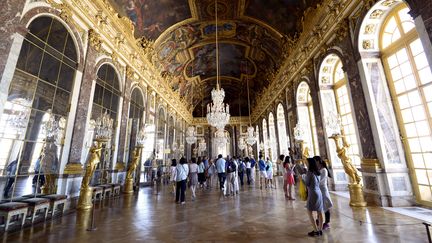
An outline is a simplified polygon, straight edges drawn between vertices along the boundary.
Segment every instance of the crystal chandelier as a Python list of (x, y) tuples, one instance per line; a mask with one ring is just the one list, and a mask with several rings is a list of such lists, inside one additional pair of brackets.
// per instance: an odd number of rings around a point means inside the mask
[[(256, 135), (252, 126), (251, 122), (250, 105), (250, 99), (249, 88), (248, 79), (246, 76), (247, 80), (247, 85), (248, 103), (249, 121), (249, 125), (247, 129), (247, 134), (246, 140), (245, 138), (247, 144), (252, 146), (253, 145), (256, 143)], [(248, 69), (248, 66), (245, 68)], [(245, 71), (248, 73), (248, 70)]]
[(51, 109), (48, 109), (42, 120), (43, 124), (43, 131), (45, 135), (47, 141), (51, 141), (57, 143), (55, 144), (60, 144), (63, 138), (66, 121), (64, 117), (60, 117), (57, 121), (53, 114)]
[(217, 0), (215, 2), (215, 9), (216, 35), (215, 33), (216, 39), (216, 89), (213, 89), (211, 93), (212, 100), (212, 104), (207, 104), (207, 120), (210, 125), (219, 129), (223, 129), (229, 122), (230, 117), (229, 110), (229, 105), (223, 103), (225, 96), (225, 92), (220, 86), (220, 82), (219, 58), (218, 35), (218, 29)]
[(95, 138), (98, 139), (103, 140), (107, 140), (111, 139), (112, 134), (113, 120), (107, 112), (106, 110), (105, 112), (102, 116), (97, 118), (95, 125)]
[(195, 127), (193, 126), (191, 126), (187, 128), (186, 137), (186, 142), (190, 145), (194, 144), (197, 140), (195, 129)]
[(145, 142), (145, 141), (147, 138), (145, 133), (145, 129), (143, 125), (139, 131), (136, 137), (136, 142), (138, 146), (143, 146)]
[(205, 139), (203, 138), (201, 138), (199, 143), (198, 148), (199, 152), (203, 152), (207, 149)]
[(295, 128), (294, 129), (294, 136), (296, 140), (300, 141), (304, 139), (304, 134), (305, 132), (302, 124), (298, 123), (297, 123)]
[(216, 145), (218, 146), (216, 147), (221, 147), (225, 146), (227, 142), (227, 138), (225, 137), (225, 133), (223, 129), (217, 129), (216, 133), (215, 131), (215, 136), (214, 140)]
[(176, 141), (175, 140), (171, 146), (172, 151), (175, 152), (177, 151), (178, 147), (178, 145)]
[(242, 151), (246, 148), (246, 144), (244, 138), (242, 137), (241, 136), (238, 144), (239, 149)]

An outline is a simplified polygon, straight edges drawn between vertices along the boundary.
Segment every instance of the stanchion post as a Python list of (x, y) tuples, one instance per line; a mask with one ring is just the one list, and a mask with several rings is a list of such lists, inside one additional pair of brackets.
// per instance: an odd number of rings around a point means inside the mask
[(423, 222), (424, 226), (425, 225), (428, 238), (429, 243), (432, 243), (431, 234), (429, 228), (431, 225), (429, 223)]
[(94, 218), (95, 208), (95, 204), (94, 199), (92, 205), (91, 221), (90, 227), (86, 230), (89, 231), (93, 231), (97, 230), (97, 229), (94, 224)]

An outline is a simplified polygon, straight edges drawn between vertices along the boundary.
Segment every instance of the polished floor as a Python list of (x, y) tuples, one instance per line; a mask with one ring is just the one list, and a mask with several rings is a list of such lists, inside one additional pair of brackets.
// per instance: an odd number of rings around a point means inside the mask
[(155, 188), (142, 188), (137, 195), (125, 196), (96, 205), (95, 216), (96, 231), (88, 231), (91, 215), (72, 213), (57, 219), (15, 232), (5, 233), (2, 237), (3, 242), (163, 242), (321, 242), (427, 242), (426, 231), (421, 221), (380, 208), (351, 209), (348, 205), (348, 199), (333, 195), (335, 205), (332, 215), (331, 229), (325, 232), (323, 236), (318, 238), (312, 238), (305, 236), (311, 229), (304, 207), (305, 203), (301, 201), (287, 201), (281, 188), (261, 190), (257, 188), (244, 187), (238, 196), (232, 197), (224, 197), (218, 190), (206, 191), (199, 191), (195, 201), (191, 201), (189, 190), (186, 205), (178, 205), (174, 203), (173, 195), (169, 191), (165, 186), (159, 194), (155, 196)]

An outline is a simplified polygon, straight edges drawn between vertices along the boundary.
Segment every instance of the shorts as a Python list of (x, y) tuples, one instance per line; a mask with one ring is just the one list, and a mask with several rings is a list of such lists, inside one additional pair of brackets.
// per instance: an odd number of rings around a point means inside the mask
[(266, 178), (267, 180), (267, 175), (266, 171), (260, 171), (260, 177), (262, 178)]
[(266, 172), (267, 176), (267, 179), (273, 179), (273, 171), (271, 170), (266, 171), (267, 173)]

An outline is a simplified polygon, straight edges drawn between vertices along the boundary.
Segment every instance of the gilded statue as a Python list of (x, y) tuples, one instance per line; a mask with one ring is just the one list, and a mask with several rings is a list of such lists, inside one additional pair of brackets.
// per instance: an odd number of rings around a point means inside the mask
[(97, 142), (95, 147), (94, 145), (90, 150), (90, 157), (88, 162), (86, 166), (86, 170), (83, 178), (81, 186), (81, 190), (90, 188), (90, 182), (93, 175), (101, 158), (101, 154), (102, 148), (101, 143)]
[(135, 148), (133, 152), (133, 158), (131, 163), (126, 174), (126, 179), (133, 179), (133, 173), (135, 172), (141, 157), (141, 149), (139, 148)]
[(42, 169), (45, 178), (45, 182), (44, 184), (41, 188), (43, 194), (49, 194), (56, 193), (56, 187), (55, 183), (57, 171), (58, 164), (57, 151), (57, 147), (54, 142), (50, 139), (49, 139), (45, 142), (41, 156), (40, 165)]
[[(334, 140), (336, 145), (336, 151), (338, 156), (341, 160), (345, 171), (351, 179), (352, 182), (356, 184), (360, 184), (361, 178), (358, 171), (355, 166), (354, 166), (350, 157), (346, 154), (348, 149), (350, 145), (349, 145), (344, 137), (338, 134), (336, 134), (330, 137), (330, 138)], [(342, 145), (341, 147), (340, 141), (342, 137)]]

